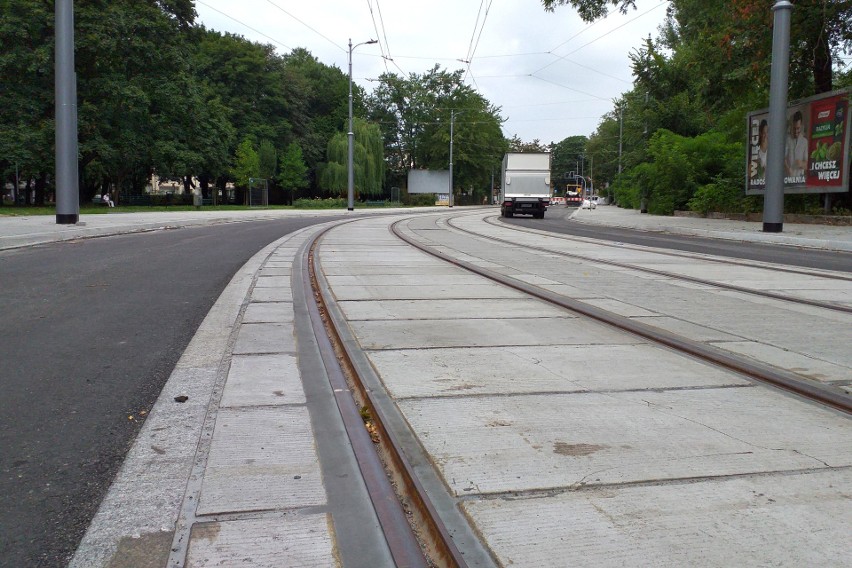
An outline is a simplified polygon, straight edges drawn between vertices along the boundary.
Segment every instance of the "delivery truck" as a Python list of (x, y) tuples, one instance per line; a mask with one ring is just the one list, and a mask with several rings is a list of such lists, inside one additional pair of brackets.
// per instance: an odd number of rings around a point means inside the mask
[(550, 201), (551, 192), (550, 177), (550, 153), (509, 152), (505, 155), (502, 162), (501, 175), (502, 192), (501, 207), (501, 216), (506, 217), (512, 217), (517, 214), (531, 215), (535, 218), (543, 218)]

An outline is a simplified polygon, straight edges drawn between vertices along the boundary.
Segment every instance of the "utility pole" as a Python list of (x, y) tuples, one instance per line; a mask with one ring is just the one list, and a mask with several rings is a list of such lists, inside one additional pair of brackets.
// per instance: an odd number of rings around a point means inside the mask
[(764, 197), (763, 232), (780, 233), (783, 229), (784, 185), (784, 169), (786, 126), (786, 114), (788, 85), (791, 13), (793, 6), (789, 0), (777, 0), (772, 9), (774, 13), (773, 40), (771, 68), (769, 116), (768, 120), (769, 136), (767, 153), (766, 186)]
[(618, 174), (620, 175), (622, 172), (622, 150), (623, 128), (623, 110), (619, 107), (619, 135), (618, 158)]
[(449, 191), (448, 204), (449, 208), (453, 208), (453, 145), (454, 123), (454, 110), (451, 108), (450, 136), (449, 157)]
[(73, 0), (56, 0), (55, 5), (55, 160), (56, 204), (56, 224), (76, 224), (79, 219), (78, 146), (77, 131), (76, 80), (74, 58), (74, 33)]
[(357, 44), (353, 47), (351, 37), (348, 44), (348, 51), (349, 55), (348, 62), (349, 79), (348, 110), (349, 126), (348, 135), (348, 158), (347, 169), (348, 179), (347, 181), (348, 211), (354, 211), (354, 135), (353, 112), (352, 75), (352, 51), (360, 45), (374, 44), (378, 41), (371, 39), (367, 41)]
[(590, 196), (595, 193), (594, 192), (594, 172), (593, 168), (594, 162), (594, 158), (593, 154), (590, 158), (590, 173), (591, 189)]

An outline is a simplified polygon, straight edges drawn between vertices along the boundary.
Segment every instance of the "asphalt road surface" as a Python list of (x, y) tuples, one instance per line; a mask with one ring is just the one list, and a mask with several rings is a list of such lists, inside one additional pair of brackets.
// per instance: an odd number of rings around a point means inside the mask
[(0, 252), (0, 493), (0, 567), (65, 567), (161, 390), (196, 329), (237, 269), (267, 244), (296, 229), (333, 218), (326, 217), (239, 223), (74, 241)]
[(819, 269), (852, 272), (852, 253), (800, 248), (788, 246), (659, 233), (637, 231), (626, 229), (573, 222), (566, 219), (576, 208), (555, 207), (549, 209), (543, 220), (526, 217), (500, 218), (501, 222), (557, 233), (618, 242), (728, 257)]

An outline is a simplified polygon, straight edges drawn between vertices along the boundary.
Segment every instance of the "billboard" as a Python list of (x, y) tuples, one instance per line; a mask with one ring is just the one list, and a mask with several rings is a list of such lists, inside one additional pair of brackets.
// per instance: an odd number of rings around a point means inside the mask
[[(793, 102), (788, 106), (784, 168), (784, 193), (826, 193), (845, 192), (849, 190), (850, 144), (850, 89), (844, 89)], [(768, 109), (752, 112), (747, 115), (748, 138), (746, 172), (746, 195), (763, 195), (766, 184), (766, 155), (768, 147)]]
[(449, 187), (450, 179), (448, 170), (409, 170), (408, 175), (408, 188), (407, 190), (409, 194), (427, 194), (431, 193), (438, 194), (445, 194), (448, 202), (449, 194)]

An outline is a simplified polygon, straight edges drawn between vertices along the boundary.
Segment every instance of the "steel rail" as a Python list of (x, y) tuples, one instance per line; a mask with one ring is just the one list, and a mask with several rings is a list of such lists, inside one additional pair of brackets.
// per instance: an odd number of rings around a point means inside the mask
[[(760, 290), (693, 277), (651, 268), (643, 267), (621, 262), (603, 259), (598, 259), (575, 253), (560, 251), (529, 245), (521, 245), (528, 249), (566, 257), (589, 261), (615, 267), (628, 269), (685, 281), (777, 300), (806, 305), (846, 313), (852, 313), (852, 306), (843, 306), (820, 301), (793, 297), (766, 291)], [(448, 220), (447, 223), (456, 230), (485, 239), (517, 246), (517, 243), (508, 240), (481, 234), (459, 227)], [(729, 263), (738, 267), (741, 263)], [(714, 262), (726, 262), (721, 259)], [(820, 276), (810, 272), (809, 275)]]
[(413, 567), (429, 565), (400, 502), (392, 486), (354, 400), (346, 376), (351, 379), (352, 385), (367, 408), (379, 433), (380, 443), (390, 461), (392, 472), (402, 483), (401, 491), (410, 506), (416, 509), (417, 517), (423, 526), (418, 527), (421, 538), (428, 536), (427, 548), (438, 557), (430, 559), (450, 568), (467, 568), (468, 565), (422, 485), (392, 430), (386, 427), (387, 421), (380, 405), (375, 402), (372, 391), (366, 387), (357, 372), (349, 351), (353, 347), (342, 340), (318, 282), (315, 257), (316, 249), (324, 235), (334, 227), (329, 227), (314, 236), (306, 250), (308, 273), (304, 276), (306, 288), (312, 290), (313, 302), (308, 302), (311, 319), (327, 367), (334, 367), (330, 380), (350, 437), (359, 440), (358, 446), (352, 442), (373, 503), (397, 566)]
[(424, 568), (428, 566), (419, 543), (375, 449), (346, 379), (345, 372), (339, 360), (334, 338), (328, 333), (322, 300), (316, 289), (313, 262), (313, 253), (320, 236), (331, 228), (327, 228), (314, 236), (304, 253), (308, 270), (302, 274), (304, 290), (311, 290), (312, 301), (306, 302), (311, 324), (334, 397), (368, 493), (395, 565)]
[[(486, 223), (495, 226), (500, 226), (514, 230), (536, 234), (545, 234), (550, 237), (579, 242), (586, 242), (590, 240), (599, 240), (591, 237), (562, 233), (552, 232), (509, 223), (496, 216), (482, 218)], [(700, 253), (685, 251), (679, 251), (656, 249), (654, 253), (679, 258), (695, 258), (695, 254), (702, 254), (705, 261), (738, 266), (755, 267), (745, 260), (730, 257), (726, 258), (712, 255), (708, 253)], [(852, 276), (830, 273), (840, 271), (830, 271), (816, 272), (812, 269), (783, 267), (776, 266), (768, 269), (778, 272), (810, 276), (817, 276), (822, 278), (846, 281), (852, 281)], [(608, 239), (601, 238), (599, 245), (614, 248), (631, 248), (635, 250), (643, 248), (655, 248), (654, 245), (641, 245), (629, 243), (620, 243), (616, 244)], [(623, 227), (611, 227), (621, 230), (647, 234), (651, 233), (656, 235), (665, 234), (672, 234), (655, 231), (641, 231)], [(683, 235), (695, 239), (696, 235)], [(840, 254), (849, 254), (841, 251), (834, 251)]]
[(740, 357), (734, 354), (625, 317), (614, 314), (603, 309), (569, 298), (453, 257), (429, 247), (402, 233), (398, 226), (402, 221), (391, 224), (391, 232), (403, 241), (420, 250), (449, 263), (529, 295), (618, 329), (693, 356), (710, 363), (847, 413), (852, 414), (852, 397), (835, 387), (815, 384), (793, 373)]

